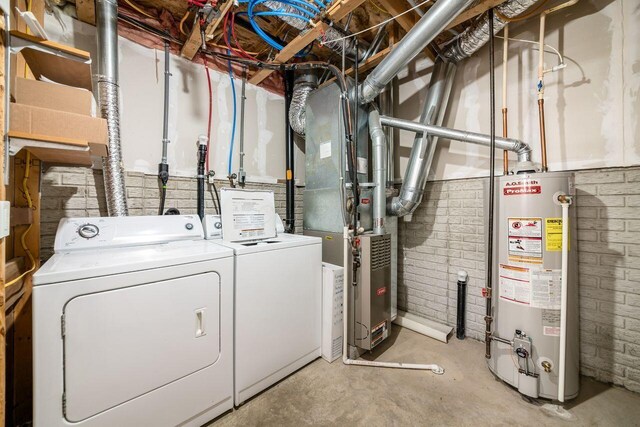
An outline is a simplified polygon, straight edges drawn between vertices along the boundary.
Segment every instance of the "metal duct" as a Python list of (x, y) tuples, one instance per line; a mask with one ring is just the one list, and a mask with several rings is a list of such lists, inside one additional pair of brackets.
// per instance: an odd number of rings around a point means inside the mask
[(446, 1), (437, 1), (396, 46), (391, 52), (367, 77), (358, 89), (360, 93), (360, 104), (370, 103), (398, 73), (412, 60), (439, 34), (443, 31), (450, 22), (474, 0), (448, 0)]
[(305, 132), (306, 115), (305, 110), (306, 106), (306, 102), (311, 92), (313, 92), (318, 86), (317, 76), (313, 74), (307, 74), (301, 76), (296, 80), (291, 101), (289, 108), (289, 122), (292, 129), (298, 134), (303, 136)]
[[(443, 53), (445, 57), (456, 62), (461, 60), (470, 56), (484, 45), (489, 39), (489, 21), (488, 12), (485, 12), (451, 42), (448, 44)], [(494, 24), (494, 35), (502, 30), (507, 22), (501, 19), (500, 16), (511, 18), (518, 16), (539, 0), (509, 0), (495, 7)]]
[[(412, 213), (421, 202), (428, 174), (435, 151), (437, 135), (425, 132), (420, 132), (415, 137), (402, 185), (399, 195), (391, 200), (388, 209), (389, 215), (402, 216)], [(437, 60), (432, 71), (427, 97), (418, 125), (441, 125), (443, 120), (455, 73), (456, 67), (454, 63)]]
[(102, 117), (107, 120), (108, 132), (108, 156), (103, 159), (103, 169), (108, 215), (113, 216), (127, 216), (128, 212), (125, 189), (121, 145), (120, 141), (118, 67), (118, 46), (117, 15), (118, 9), (117, 0), (96, 0), (96, 18), (98, 61), (98, 73), (94, 76), (97, 83), (98, 102)]
[[(418, 133), (424, 133), (452, 140), (455, 140), (488, 147), (492, 144), (490, 135), (447, 128), (446, 127), (424, 124), (391, 117), (381, 116), (381, 124), (389, 126)], [(517, 154), (519, 163), (530, 163), (531, 159), (531, 149), (528, 144), (516, 139), (496, 137), (495, 142), (496, 149), (506, 150), (511, 151)]]
[(372, 107), (369, 112), (368, 122), (369, 126), (369, 131), (372, 143), (373, 159), (373, 178), (375, 186), (373, 197), (373, 232), (377, 234), (384, 234), (385, 230), (386, 204), (387, 166), (387, 151), (386, 136), (383, 130), (379, 113), (375, 107)]
[[(341, 39), (346, 36), (345, 32), (333, 26), (331, 26), (326, 29), (324, 37), (317, 38), (317, 41), (321, 43), (325, 46), (341, 55), (344, 47), (345, 55), (352, 58), (356, 58), (356, 52), (358, 53), (358, 57), (361, 61), (366, 53), (366, 49), (362, 47), (356, 47), (354, 38), (350, 38), (333, 42), (324, 42), (327, 40)], [(274, 11), (282, 11), (295, 14), (300, 14), (299, 10), (289, 5), (281, 3), (276, 0), (263, 2), (263, 5)], [(278, 16), (278, 18), (301, 31), (307, 29), (309, 22), (298, 18), (287, 16)]]

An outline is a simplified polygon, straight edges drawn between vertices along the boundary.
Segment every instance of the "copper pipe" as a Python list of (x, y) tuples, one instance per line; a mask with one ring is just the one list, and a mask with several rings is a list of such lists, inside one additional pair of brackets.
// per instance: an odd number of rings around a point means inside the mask
[[(502, 108), (503, 133), (503, 137), (506, 138), (508, 135), (508, 110), (505, 106), (505, 108)], [(503, 165), (504, 175), (508, 175), (509, 165), (509, 161), (508, 150), (504, 150), (503, 153)]]
[(540, 132), (541, 155), (542, 157), (542, 172), (547, 172), (548, 170), (547, 160), (546, 137), (545, 124), (544, 103), (544, 99), (538, 99), (539, 122)]

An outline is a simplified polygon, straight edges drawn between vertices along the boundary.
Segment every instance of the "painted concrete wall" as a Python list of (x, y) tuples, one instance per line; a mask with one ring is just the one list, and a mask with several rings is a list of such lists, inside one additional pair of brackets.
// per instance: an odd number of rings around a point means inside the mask
[[(164, 52), (146, 48), (120, 37), (119, 44), (123, 157), (126, 171), (155, 174), (161, 157), (164, 77)], [(208, 90), (204, 67), (173, 55), (171, 59), (171, 74), (169, 137), (171, 141), (168, 151), (171, 174), (178, 176), (194, 176), (196, 165), (196, 143), (198, 135), (206, 133), (208, 113)], [(246, 90), (245, 147), (245, 169), (250, 180), (272, 182), (285, 177), (284, 117), (284, 98), (247, 83)], [(232, 125), (232, 95), (229, 75), (210, 70), (211, 79), (214, 95), (212, 133), (211, 166), (216, 172), (216, 177), (223, 178), (227, 176), (228, 157)], [(45, 28), (51, 39), (91, 52), (95, 70), (96, 44), (94, 27), (61, 14), (60, 21), (47, 13), (45, 20)], [(236, 79), (238, 118), (232, 171), (238, 171), (239, 117), (241, 80)]]
[[(549, 164), (550, 170), (580, 169), (640, 164), (640, 26), (640, 0), (583, 0), (577, 5), (547, 17), (546, 43), (559, 49), (564, 56), (567, 66), (564, 70), (546, 75), (545, 99)], [(538, 55), (537, 46), (512, 41), (509, 48), (507, 95), (509, 114), (509, 136), (521, 139), (533, 146), (535, 162), (540, 160), (536, 86)], [(445, 118), (445, 126), (479, 132), (489, 133), (489, 52), (487, 46), (459, 64), (450, 103)], [(489, 149), (444, 140), (440, 140), (431, 175), (432, 179), (466, 178), (489, 175)], [(430, 60), (419, 60), (409, 65), (407, 71), (399, 76), (398, 117), (417, 120), (423, 104), (432, 66)], [(496, 64), (497, 134), (501, 136), (502, 62), (502, 40), (496, 39)], [(535, 19), (511, 24), (510, 37), (531, 40), (538, 40), (539, 22)], [(401, 131), (400, 170), (396, 175), (402, 177), (414, 135)], [(558, 63), (554, 54), (546, 53), (546, 69)], [(502, 171), (501, 152), (497, 167)]]

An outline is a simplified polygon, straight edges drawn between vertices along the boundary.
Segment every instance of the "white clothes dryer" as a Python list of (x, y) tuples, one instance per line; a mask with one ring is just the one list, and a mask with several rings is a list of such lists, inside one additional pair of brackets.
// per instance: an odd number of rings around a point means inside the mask
[(57, 232), (54, 254), (34, 276), (33, 301), (34, 419), (35, 427), (75, 426), (79, 427), (116, 426), (199, 426), (233, 407), (233, 250), (204, 241), (202, 226), (197, 216), (156, 216), (62, 219)]

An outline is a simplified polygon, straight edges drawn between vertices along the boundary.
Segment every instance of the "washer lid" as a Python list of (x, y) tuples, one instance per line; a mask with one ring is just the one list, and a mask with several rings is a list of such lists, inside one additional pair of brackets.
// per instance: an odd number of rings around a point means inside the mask
[(320, 245), (322, 241), (319, 237), (306, 236), (300, 235), (283, 233), (274, 238), (272, 238), (251, 242), (227, 242), (220, 239), (210, 241), (233, 249), (237, 255), (247, 254), (273, 250), (277, 250), (316, 244)]
[(70, 251), (56, 253), (33, 275), (33, 285), (42, 285), (73, 280), (131, 272), (230, 257), (234, 254), (231, 249), (216, 245), (204, 240), (198, 241), (181, 241), (150, 245), (121, 248), (89, 249), (82, 251)]

